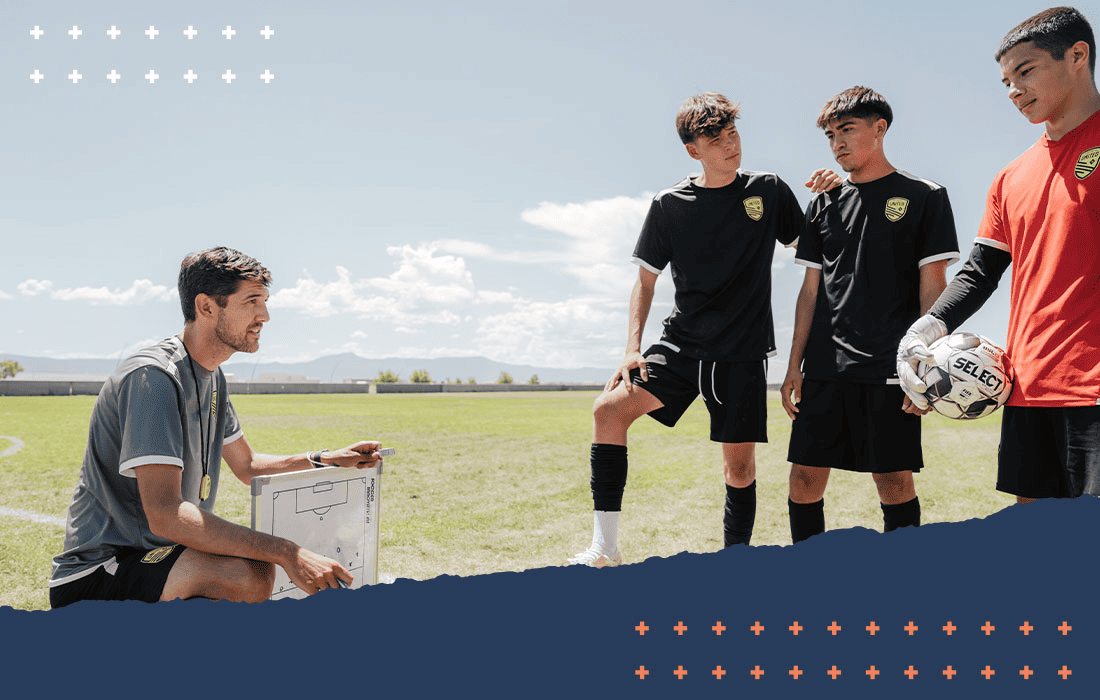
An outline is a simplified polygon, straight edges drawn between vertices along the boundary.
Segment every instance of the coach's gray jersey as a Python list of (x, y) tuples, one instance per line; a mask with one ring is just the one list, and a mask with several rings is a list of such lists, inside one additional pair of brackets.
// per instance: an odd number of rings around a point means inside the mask
[[(134, 469), (146, 464), (166, 464), (182, 468), (182, 498), (211, 513), (216, 499), (223, 446), (240, 438), (243, 434), (228, 395), (222, 370), (211, 372), (189, 359), (181, 337), (173, 336), (128, 358), (103, 385), (92, 411), (87, 447), (68, 515), (63, 553), (55, 558), (50, 587), (73, 581), (103, 566), (113, 573), (116, 551), (122, 548), (152, 549), (172, 543), (152, 533), (143, 510)], [(205, 448), (208, 458), (208, 472), (212, 481), (209, 497), (204, 502), (198, 497), (203, 473), (202, 452)]]

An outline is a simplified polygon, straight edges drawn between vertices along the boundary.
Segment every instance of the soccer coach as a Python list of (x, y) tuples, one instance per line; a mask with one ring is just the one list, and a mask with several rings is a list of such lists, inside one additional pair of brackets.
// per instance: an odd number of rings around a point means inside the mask
[(252, 477), (307, 469), (312, 466), (371, 467), (379, 463), (379, 442), (361, 441), (339, 450), (280, 456), (256, 454), (248, 443), (228, 396), (226, 380), (219, 366), (237, 352), (257, 352), (261, 328), (269, 319), (266, 305), (271, 275), (258, 261), (233, 249), (219, 247), (187, 255), (181, 265), (177, 286), (185, 321), (183, 332), (142, 350), (123, 362), (102, 388), (92, 410), (87, 447), (67, 519), (63, 553), (55, 557), (49, 582), (51, 607), (58, 608), (82, 600), (141, 600), (147, 602), (196, 597), (260, 603), (271, 596), (277, 563), (297, 587), (309, 594), (353, 580), (351, 574), (338, 562), (305, 549), (285, 539), (250, 530), (213, 515), (223, 457), (237, 479), (249, 485)]

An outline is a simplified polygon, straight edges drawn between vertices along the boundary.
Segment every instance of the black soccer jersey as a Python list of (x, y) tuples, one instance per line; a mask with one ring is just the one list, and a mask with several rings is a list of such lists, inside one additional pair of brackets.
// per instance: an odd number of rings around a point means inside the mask
[(670, 263), (675, 293), (675, 307), (664, 323), (662, 342), (695, 359), (714, 361), (758, 361), (776, 353), (771, 305), (771, 268), (776, 240), (787, 245), (796, 239), (803, 223), (802, 209), (788, 186), (775, 174), (741, 170), (733, 183), (721, 188), (698, 187), (688, 178), (655, 196), (635, 248), (633, 261), (658, 274)]
[(808, 208), (795, 262), (822, 270), (822, 278), (803, 362), (803, 375), (814, 378), (896, 383), (896, 351), (901, 338), (920, 312), (920, 266), (935, 261), (959, 259), (955, 226), (947, 191), (939, 184), (898, 171), (868, 183), (844, 182), (841, 187), (815, 197)]

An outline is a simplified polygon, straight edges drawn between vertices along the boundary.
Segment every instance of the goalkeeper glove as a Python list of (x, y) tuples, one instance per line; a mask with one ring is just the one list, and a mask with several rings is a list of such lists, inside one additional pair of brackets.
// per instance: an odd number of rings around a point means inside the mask
[(897, 370), (901, 388), (916, 406), (923, 410), (928, 408), (928, 403), (923, 395), (927, 388), (926, 384), (919, 378), (920, 363), (932, 364), (933, 360), (929, 347), (932, 343), (947, 334), (947, 328), (941, 320), (931, 315), (926, 314), (918, 319), (909, 329), (900, 342), (897, 355)]

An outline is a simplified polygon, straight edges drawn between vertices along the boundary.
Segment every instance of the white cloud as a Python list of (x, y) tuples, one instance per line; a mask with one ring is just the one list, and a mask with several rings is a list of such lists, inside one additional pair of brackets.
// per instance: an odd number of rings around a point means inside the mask
[(552, 303), (542, 302), (518, 301), (511, 311), (486, 317), (480, 321), (475, 336), (475, 346), (478, 353), (492, 359), (514, 363), (550, 366), (572, 366), (597, 362), (621, 352), (622, 336), (625, 325), (621, 312), (608, 310), (602, 300), (591, 298), (575, 298)]
[(39, 294), (47, 292), (51, 289), (53, 284), (51, 281), (43, 280), (28, 279), (18, 285), (17, 288), (20, 293), (27, 296), (35, 296)]
[(130, 287), (124, 290), (116, 289), (112, 291), (106, 287), (84, 287), (60, 289), (51, 293), (50, 298), (63, 301), (87, 301), (93, 304), (124, 305), (138, 304), (148, 301), (170, 301), (178, 297), (178, 291), (174, 288), (153, 284), (150, 280), (140, 279), (133, 282)]
[(4, 292), (0, 289), (0, 300), (9, 300), (13, 298), (13, 296)]

